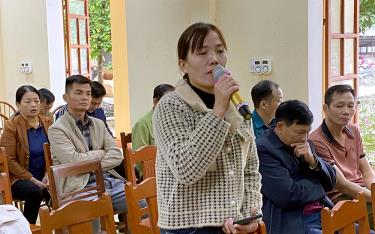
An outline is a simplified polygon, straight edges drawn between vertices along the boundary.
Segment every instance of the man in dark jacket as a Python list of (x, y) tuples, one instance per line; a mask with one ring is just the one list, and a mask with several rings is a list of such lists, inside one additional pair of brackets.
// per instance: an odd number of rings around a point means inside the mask
[(267, 233), (272, 234), (288, 234), (321, 233), (320, 210), (325, 206), (332, 207), (332, 203), (326, 195), (326, 191), (330, 191), (334, 186), (336, 182), (336, 176), (334, 168), (317, 156), (313, 147), (307, 140), (311, 125), (313, 121), (313, 115), (307, 106), (303, 102), (296, 100), (282, 102), (275, 112), (276, 123), (275, 127), (259, 138), (256, 141), (260, 163), (260, 172), (262, 176), (263, 211), (264, 219), (267, 229)]

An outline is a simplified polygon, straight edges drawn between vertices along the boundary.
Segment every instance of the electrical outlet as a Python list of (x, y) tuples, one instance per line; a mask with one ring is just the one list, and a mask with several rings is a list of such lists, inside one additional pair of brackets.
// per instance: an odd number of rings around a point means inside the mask
[(21, 62), (20, 67), (20, 72), (23, 73), (28, 74), (32, 73), (32, 62)]

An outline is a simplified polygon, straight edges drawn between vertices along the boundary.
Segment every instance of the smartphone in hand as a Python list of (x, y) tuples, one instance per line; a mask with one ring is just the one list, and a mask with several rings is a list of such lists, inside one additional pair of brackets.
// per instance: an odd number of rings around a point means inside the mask
[(242, 225), (247, 224), (256, 219), (261, 218), (264, 216), (261, 214), (257, 214), (249, 217), (246, 217), (246, 218), (234, 221), (233, 224), (237, 224)]

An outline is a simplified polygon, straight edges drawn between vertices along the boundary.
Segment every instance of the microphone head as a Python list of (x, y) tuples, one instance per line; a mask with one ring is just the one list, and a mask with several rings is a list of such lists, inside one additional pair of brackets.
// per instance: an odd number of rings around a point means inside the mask
[(220, 65), (216, 65), (213, 70), (212, 72), (214, 80), (217, 81), (219, 80), (221, 76), (225, 74), (226, 72), (224, 67)]

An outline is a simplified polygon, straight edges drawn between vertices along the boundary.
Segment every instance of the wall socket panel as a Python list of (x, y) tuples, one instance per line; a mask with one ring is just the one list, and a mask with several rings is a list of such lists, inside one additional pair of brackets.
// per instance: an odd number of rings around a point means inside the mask
[(32, 62), (21, 62), (19, 70), (22, 74), (23, 73), (27, 74), (32, 73)]
[(272, 71), (272, 67), (271, 60), (269, 59), (250, 59), (250, 71), (259, 75), (262, 74), (268, 74)]

